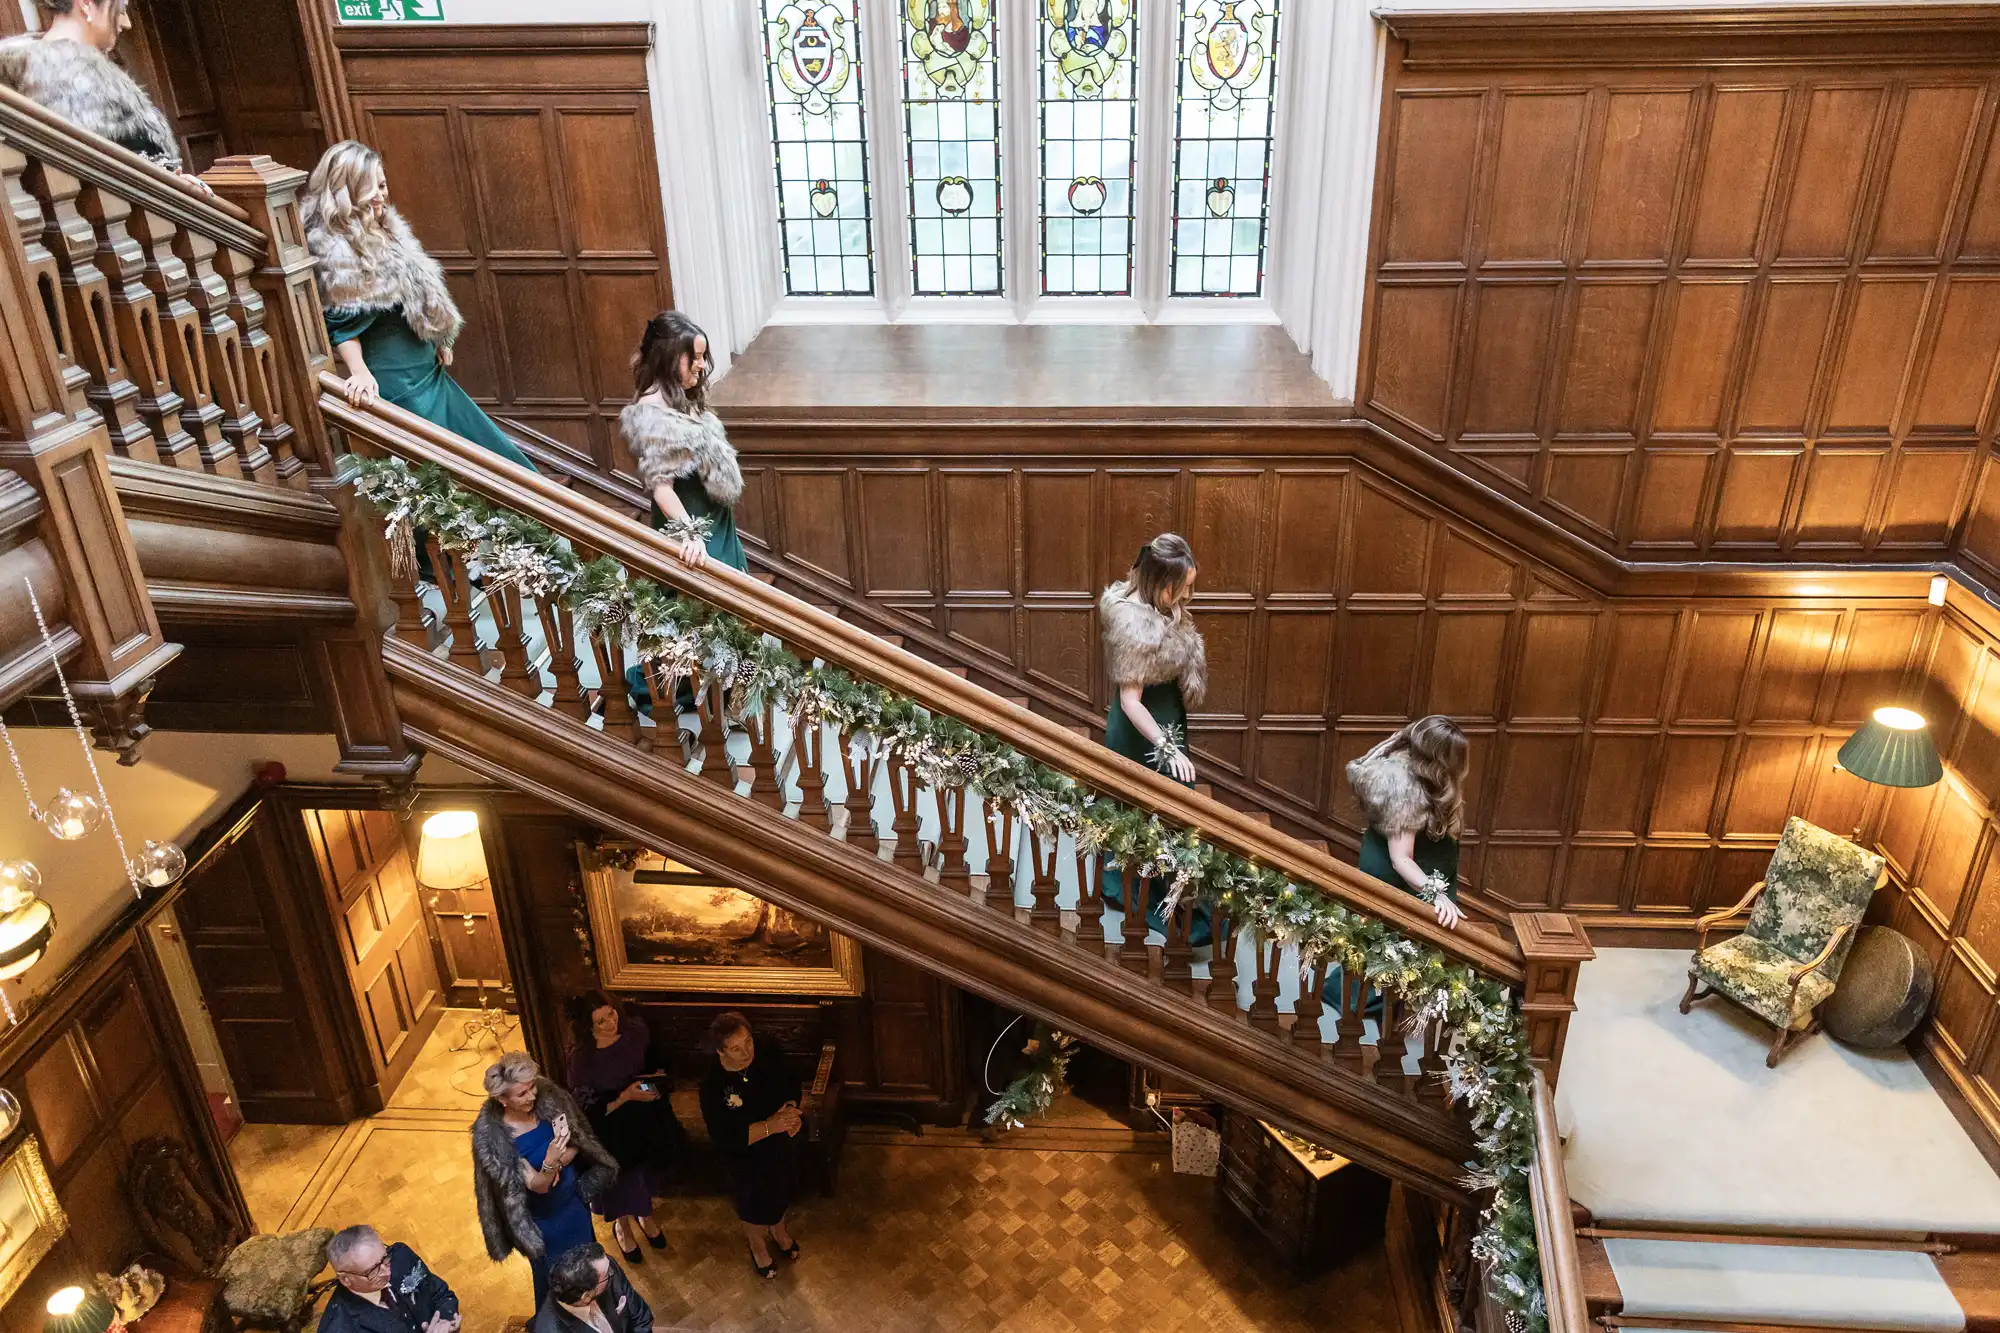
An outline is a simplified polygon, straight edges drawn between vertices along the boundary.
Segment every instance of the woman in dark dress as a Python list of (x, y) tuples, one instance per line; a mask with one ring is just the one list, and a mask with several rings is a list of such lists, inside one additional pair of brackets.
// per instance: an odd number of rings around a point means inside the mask
[[(1346, 776), (1367, 821), (1358, 857), (1359, 870), (1428, 902), (1440, 924), (1454, 929), (1463, 918), (1456, 896), (1460, 833), (1463, 821), (1463, 783), (1469, 767), (1469, 744), (1463, 731), (1448, 717), (1432, 714), (1407, 725), (1346, 766)], [(1336, 968), (1323, 989), (1323, 998), (1338, 1008), (1343, 989), (1340, 971)]]
[(739, 1012), (720, 1013), (710, 1028), (708, 1044), (715, 1057), (701, 1084), (700, 1101), (711, 1141), (731, 1166), (736, 1188), (736, 1208), (759, 1276), (775, 1276), (774, 1252), (796, 1260), (800, 1248), (786, 1229), (785, 1214), (798, 1192), (797, 1137), (803, 1128), (798, 1080), (787, 1072), (776, 1052), (760, 1058), (748, 1021)]
[(565, 1080), (600, 1139), (622, 1168), (613, 1183), (591, 1201), (591, 1211), (611, 1222), (614, 1239), (628, 1263), (641, 1263), (640, 1233), (654, 1249), (665, 1249), (666, 1241), (653, 1217), (655, 1190), (663, 1183), (678, 1155), (684, 1135), (666, 1097), (668, 1089), (663, 1072), (649, 1066), (650, 1033), (642, 1017), (625, 1013), (603, 992), (592, 990), (570, 1000), (566, 1006), (573, 1040)]
[(308, 245), (318, 262), (318, 276), (328, 333), (345, 377), (349, 403), (364, 405), (378, 396), (532, 471), (534, 465), (447, 373), (463, 320), (445, 284), (442, 271), (390, 205), (379, 153), (350, 139), (329, 147), (312, 173), (301, 209)]
[[(1108, 680), (1114, 693), (1106, 718), (1106, 743), (1112, 750), (1192, 787), (1196, 772), (1185, 748), (1188, 706), (1202, 703), (1206, 685), (1205, 644), (1188, 609), (1198, 570), (1190, 545), (1179, 535), (1165, 532), (1143, 546), (1126, 578), (1105, 588), (1098, 605)], [(1107, 866), (1101, 875), (1104, 899), (1123, 908), (1123, 878), (1120, 869)], [(1206, 908), (1196, 908), (1190, 942), (1198, 948), (1211, 942)], [(1166, 923), (1158, 900), (1148, 903), (1148, 926), (1164, 932)]]
[[(700, 328), (679, 311), (662, 311), (649, 320), (634, 358), (635, 398), (621, 413), (620, 427), (651, 498), (651, 526), (668, 534), (681, 558), (697, 568), (708, 560), (738, 571), (747, 570), (747, 557), (735, 525), (734, 508), (742, 496), (743, 482), (735, 451), (720, 420), (706, 405), (711, 364), (709, 342)], [(651, 698), (640, 667), (627, 668), (627, 686), (639, 710), (650, 713)], [(693, 692), (684, 685), (676, 705), (683, 711), (693, 708)]]

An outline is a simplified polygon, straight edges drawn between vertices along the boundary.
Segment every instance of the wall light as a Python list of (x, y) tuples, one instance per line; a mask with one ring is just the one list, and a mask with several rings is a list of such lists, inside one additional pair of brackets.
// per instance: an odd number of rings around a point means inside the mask
[(431, 889), (450, 890), (469, 888), (486, 880), (487, 872), (477, 813), (473, 811), (447, 810), (433, 814), (424, 821), (415, 871), (418, 882)]
[(61, 1288), (48, 1299), (43, 1333), (106, 1333), (116, 1325), (116, 1314), (109, 1302), (79, 1286)]

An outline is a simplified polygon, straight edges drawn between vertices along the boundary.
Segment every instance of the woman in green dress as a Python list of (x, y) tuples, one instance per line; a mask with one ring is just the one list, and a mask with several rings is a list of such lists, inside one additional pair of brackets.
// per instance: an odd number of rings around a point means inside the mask
[[(1186, 750), (1187, 707), (1202, 703), (1206, 685), (1205, 644), (1188, 610), (1198, 568), (1187, 540), (1176, 534), (1165, 532), (1143, 546), (1126, 578), (1105, 588), (1098, 605), (1108, 681), (1114, 693), (1106, 719), (1106, 745), (1119, 753), (1192, 787), (1196, 772)], [(1104, 867), (1101, 888), (1106, 902), (1123, 908), (1123, 878), (1119, 868)], [(1211, 942), (1206, 908), (1196, 908), (1190, 939), (1197, 948)], [(1165, 918), (1157, 898), (1148, 904), (1148, 925), (1164, 932)]]
[(390, 202), (378, 152), (350, 139), (328, 149), (312, 173), (301, 209), (309, 247), (318, 261), (318, 276), (328, 333), (347, 383), (348, 402), (361, 407), (378, 397), (457, 434), (531, 471), (534, 465), (447, 373), (463, 320), (445, 284), (441, 268), (424, 250)]
[[(1428, 902), (1441, 926), (1454, 929), (1463, 918), (1457, 898), (1459, 836), (1463, 821), (1463, 785), (1469, 766), (1469, 744), (1463, 731), (1448, 717), (1432, 714), (1407, 725), (1346, 766), (1346, 776), (1367, 821), (1358, 857), (1359, 870)], [(1337, 1010), (1342, 1000), (1342, 975), (1336, 967), (1323, 988), (1323, 999)]]
[[(707, 397), (711, 360), (708, 340), (702, 330), (684, 314), (669, 309), (649, 319), (635, 358), (635, 399), (621, 413), (620, 426), (651, 499), (651, 526), (668, 534), (682, 560), (697, 568), (709, 560), (741, 572), (747, 569), (747, 557), (735, 525), (734, 510), (744, 487), (735, 451), (720, 420), (708, 409)], [(640, 667), (627, 668), (626, 680), (636, 707), (649, 714), (652, 701)], [(681, 712), (693, 708), (692, 689), (683, 680), (676, 702)]]

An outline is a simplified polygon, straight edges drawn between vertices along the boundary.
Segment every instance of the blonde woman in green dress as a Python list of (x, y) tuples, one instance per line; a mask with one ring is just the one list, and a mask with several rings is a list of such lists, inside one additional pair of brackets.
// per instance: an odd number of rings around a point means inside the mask
[(534, 465), (449, 375), (453, 345), (464, 323), (437, 262), (428, 255), (390, 202), (379, 153), (366, 145), (349, 139), (329, 148), (311, 174), (301, 208), (308, 246), (318, 261), (318, 278), (329, 337), (346, 381), (348, 402), (360, 407), (380, 397), (532, 471)]

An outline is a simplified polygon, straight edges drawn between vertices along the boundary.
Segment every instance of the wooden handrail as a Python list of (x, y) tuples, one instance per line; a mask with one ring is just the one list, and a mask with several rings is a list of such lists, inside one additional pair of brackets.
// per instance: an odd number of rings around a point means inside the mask
[(823, 659), (994, 735), (1096, 791), (1194, 829), (1207, 839), (1330, 895), (1504, 984), (1519, 986), (1525, 979), (1524, 958), (1516, 941), (1482, 928), (1445, 929), (1415, 898), (1061, 727), (749, 576), (709, 563), (697, 570), (680, 561), (663, 535), (393, 405), (379, 402), (357, 409), (346, 402), (344, 379), (322, 372), (320, 407), (327, 420), (408, 461), (440, 464), (463, 487), (585, 545), (612, 552), (635, 572), (733, 612), (788, 643), (808, 645)]
[(161, 166), (60, 116), (11, 89), (0, 87), (0, 139), (13, 143), (33, 159), (49, 163), (84, 182), (112, 190), (116, 195), (236, 251), (261, 256), (267, 247), (264, 235), (248, 222), (248, 213), (223, 199), (205, 197)]
[(1564, 1165), (1562, 1145), (1558, 1134), (1552, 1091), (1539, 1068), (1533, 1075), (1532, 1098), (1537, 1147), (1530, 1185), (1543, 1286), (1551, 1333), (1591, 1333)]

